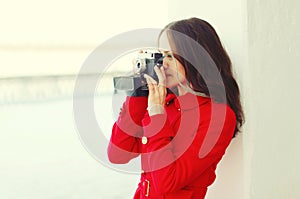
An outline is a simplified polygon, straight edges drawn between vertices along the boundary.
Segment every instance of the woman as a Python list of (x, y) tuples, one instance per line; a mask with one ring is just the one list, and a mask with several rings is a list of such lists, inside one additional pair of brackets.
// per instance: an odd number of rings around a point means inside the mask
[(162, 30), (159, 39), (159, 47), (164, 55), (162, 67), (154, 69), (158, 77), (158, 82), (149, 76), (145, 75), (149, 90), (148, 97), (127, 96), (119, 117), (113, 127), (108, 152), (109, 159), (112, 163), (123, 164), (140, 155), (142, 163), (141, 179), (133, 199), (145, 198), (158, 199), (199, 199), (205, 197), (208, 186), (212, 184), (216, 178), (215, 173), (216, 167), (233, 137), (239, 132), (243, 122), (243, 116), (238, 87), (232, 73), (230, 60), (219, 39), (213, 27), (205, 21), (197, 18), (192, 18), (171, 23)]

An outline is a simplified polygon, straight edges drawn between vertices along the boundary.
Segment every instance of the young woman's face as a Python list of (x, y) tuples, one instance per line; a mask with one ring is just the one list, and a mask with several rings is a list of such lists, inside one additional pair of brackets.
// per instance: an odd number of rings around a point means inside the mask
[(164, 57), (163, 62), (163, 66), (165, 71), (166, 77), (166, 85), (169, 89), (170, 88), (180, 85), (179, 84), (180, 81), (183, 85), (186, 82), (185, 71), (183, 66), (173, 55), (171, 51), (163, 51), (163, 55)]
[(163, 66), (165, 71), (166, 77), (166, 87), (171, 88), (179, 85), (179, 82), (183, 84), (185, 84), (186, 80), (185, 70), (182, 64), (176, 59), (172, 53), (168, 38), (165, 32), (163, 32), (160, 38), (160, 44), (159, 48), (161, 52), (162, 52), (164, 57), (163, 62)]

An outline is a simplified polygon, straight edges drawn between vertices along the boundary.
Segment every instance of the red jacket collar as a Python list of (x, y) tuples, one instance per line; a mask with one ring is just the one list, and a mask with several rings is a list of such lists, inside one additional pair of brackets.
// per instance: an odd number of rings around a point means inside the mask
[(187, 93), (183, 95), (179, 96), (174, 95), (176, 94), (170, 93), (172, 94), (168, 94), (166, 98), (166, 104), (167, 106), (172, 103), (174, 103), (175, 107), (179, 109), (186, 110), (192, 109), (200, 106), (209, 102), (211, 99), (207, 97), (198, 96), (191, 93)]

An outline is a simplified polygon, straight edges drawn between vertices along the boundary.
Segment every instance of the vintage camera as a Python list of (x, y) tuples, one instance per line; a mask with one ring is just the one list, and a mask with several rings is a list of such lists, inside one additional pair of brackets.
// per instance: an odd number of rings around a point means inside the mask
[(144, 79), (144, 74), (146, 74), (150, 76), (156, 80), (158, 83), (158, 78), (154, 70), (154, 66), (162, 67), (163, 54), (156, 52), (150, 52), (144, 51), (146, 52), (140, 52), (138, 56), (138, 57), (134, 63), (133, 70), (132, 74), (125, 76), (121, 76), (113, 77), (113, 80), (115, 92), (120, 91), (124, 91), (129, 95), (142, 96), (146, 96), (148, 93), (148, 89), (145, 78)]

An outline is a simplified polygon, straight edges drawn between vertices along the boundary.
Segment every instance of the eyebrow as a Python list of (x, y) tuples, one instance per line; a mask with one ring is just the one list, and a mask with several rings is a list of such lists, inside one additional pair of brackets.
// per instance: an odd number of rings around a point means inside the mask
[(157, 50), (161, 53), (169, 53), (171, 51), (160, 49)]
[(159, 52), (166, 54), (171, 52), (169, 51), (160, 51), (159, 49)]

